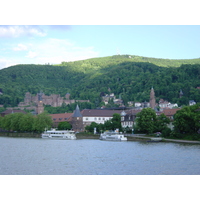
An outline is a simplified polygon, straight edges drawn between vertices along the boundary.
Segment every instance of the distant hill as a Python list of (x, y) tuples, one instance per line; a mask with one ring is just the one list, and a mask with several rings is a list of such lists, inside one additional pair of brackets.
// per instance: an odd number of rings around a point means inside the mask
[(87, 68), (90, 66), (94, 66), (103, 68), (111, 64), (118, 64), (124, 62), (146, 62), (154, 64), (161, 67), (179, 67), (184, 64), (200, 64), (200, 58), (192, 59), (167, 59), (157, 58), (145, 57), (133, 55), (116, 55), (112, 56), (104, 57), (88, 59), (83, 61), (69, 62), (63, 62), (59, 65), (77, 64), (82, 65), (84, 62), (83, 69), (86, 65), (87, 63)]
[[(46, 94), (48, 95), (52, 93), (56, 94), (60, 94), (63, 96), (67, 93), (71, 93), (71, 98), (76, 99), (88, 99), (96, 105), (98, 106), (101, 100), (99, 94), (102, 92), (109, 93), (109, 91), (115, 93), (117, 97), (121, 96), (125, 103), (128, 101), (149, 101), (149, 91), (153, 85), (157, 99), (162, 98), (172, 102), (177, 102), (180, 104), (187, 104), (189, 100), (194, 100), (200, 103), (200, 90), (196, 88), (200, 86), (200, 59), (176, 60), (151, 58), (129, 55), (117, 55), (106, 57), (96, 58), (72, 62), (63, 62), (57, 65), (19, 65), (13, 66), (0, 70), (0, 88), (3, 93), (0, 97), (0, 104), (12, 105), (12, 106), (16, 105), (21, 101), (23, 101), (24, 95), (27, 92), (35, 94), (42, 90)], [(179, 92), (181, 88), (184, 94), (183, 98), (179, 99)]]

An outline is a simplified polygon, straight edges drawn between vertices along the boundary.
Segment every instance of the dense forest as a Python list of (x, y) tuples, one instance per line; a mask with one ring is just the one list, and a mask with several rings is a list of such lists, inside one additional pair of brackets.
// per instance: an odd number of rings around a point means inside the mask
[[(99, 106), (101, 101), (100, 96), (100, 92), (109, 93), (114, 93), (117, 98), (121, 97), (126, 105), (128, 101), (141, 101), (139, 102), (149, 101), (149, 96), (151, 87), (154, 87), (157, 102), (161, 98), (180, 105), (188, 105), (188, 100), (195, 100), (196, 102), (200, 102), (200, 78), (200, 59), (182, 60), (176, 60), (149, 58), (126, 55), (110, 56), (111, 57), (96, 58), (73, 62), (63, 62), (58, 65), (19, 65), (13, 66), (0, 70), (0, 93), (0, 104), (7, 106), (16, 106), (21, 100), (22, 102), (26, 92), (33, 94), (43, 91), (46, 95), (55, 94), (59, 94), (63, 96), (67, 93), (71, 94), (70, 99), (81, 99), (85, 100), (89, 99), (94, 105)], [(179, 93), (181, 89), (183, 92), (183, 96), (180, 100)]]

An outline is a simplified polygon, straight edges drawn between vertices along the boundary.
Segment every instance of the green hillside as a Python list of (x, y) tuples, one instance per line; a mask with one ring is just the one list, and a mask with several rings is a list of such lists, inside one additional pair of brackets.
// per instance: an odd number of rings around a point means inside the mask
[[(137, 56), (122, 55), (108, 57), (96, 58), (73, 62), (63, 62), (58, 65), (18, 65), (0, 70), (0, 88), (3, 92), (3, 95), (0, 95), (0, 104), (15, 106), (21, 101), (23, 101), (24, 95), (27, 91), (33, 94), (37, 93), (41, 90), (48, 95), (52, 93), (64, 96), (67, 92), (71, 94), (71, 99), (88, 99), (97, 106), (101, 100), (99, 95), (102, 92), (108, 93), (108, 89), (118, 97), (121, 96), (125, 103), (128, 101), (149, 101), (149, 91), (153, 85), (157, 99), (157, 100), (161, 98), (165, 99), (173, 103), (177, 102), (180, 104), (188, 104), (188, 100), (194, 100), (200, 103), (200, 90), (196, 88), (200, 86), (200, 59), (180, 60), (176, 60), (149, 58)], [(179, 99), (179, 92), (181, 88), (184, 94), (183, 98)]]

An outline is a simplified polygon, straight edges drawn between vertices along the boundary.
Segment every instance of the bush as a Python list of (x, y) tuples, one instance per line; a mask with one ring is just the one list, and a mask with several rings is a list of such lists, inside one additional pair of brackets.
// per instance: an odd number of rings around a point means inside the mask
[(171, 132), (172, 132), (170, 128), (166, 127), (166, 128), (162, 130), (162, 137), (170, 137)]

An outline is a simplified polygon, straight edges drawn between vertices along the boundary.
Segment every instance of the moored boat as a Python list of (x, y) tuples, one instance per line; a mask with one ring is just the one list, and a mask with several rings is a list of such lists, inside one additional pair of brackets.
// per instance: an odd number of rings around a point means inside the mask
[(158, 138), (160, 137), (156, 138), (151, 138), (151, 141), (154, 142), (158, 142), (162, 141), (162, 138)]
[(57, 130), (53, 129), (51, 130), (45, 131), (45, 132), (41, 134), (42, 139), (43, 138), (56, 139), (61, 139), (72, 140), (76, 139), (76, 136), (74, 131), (70, 130)]
[(124, 135), (119, 133), (120, 132), (114, 131), (116, 132), (111, 131), (107, 131), (105, 132), (101, 134), (100, 133), (100, 138), (99, 138), (100, 140), (115, 141), (127, 141), (127, 137), (124, 137)]

